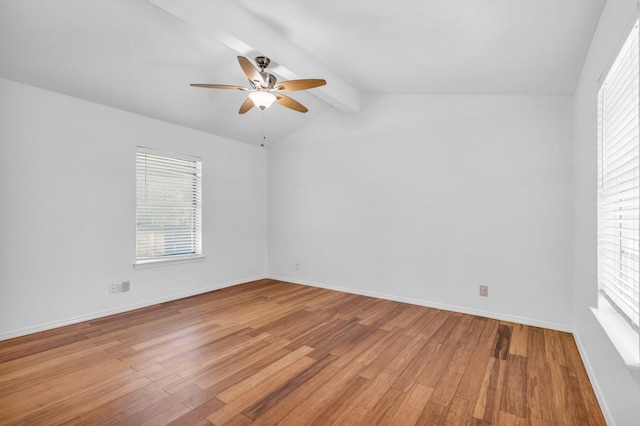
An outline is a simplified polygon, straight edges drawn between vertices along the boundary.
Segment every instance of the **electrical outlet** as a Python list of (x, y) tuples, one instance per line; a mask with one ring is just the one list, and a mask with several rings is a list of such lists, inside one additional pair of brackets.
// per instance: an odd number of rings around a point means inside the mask
[(300, 270), (300, 266), (299, 262), (296, 262), (295, 265), (295, 270)]
[(109, 285), (109, 290), (110, 294), (112, 294), (124, 292), (129, 292), (130, 290), (130, 281), (123, 281), (120, 283), (113, 283)]
[(482, 297), (488, 297), (488, 286), (486, 285), (480, 285), (479, 290), (479, 295)]

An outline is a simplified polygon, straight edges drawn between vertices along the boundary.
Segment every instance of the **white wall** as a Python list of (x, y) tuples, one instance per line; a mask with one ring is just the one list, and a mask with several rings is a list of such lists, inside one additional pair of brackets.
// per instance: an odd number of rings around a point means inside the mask
[[(0, 322), (0, 339), (107, 313), (170, 299), (264, 276), (266, 269), (266, 151), (260, 148), (9, 81), (0, 79)], [(203, 162), (203, 251), (206, 258), (201, 262), (138, 270), (132, 267), (135, 257), (135, 154), (137, 145), (200, 156)], [(109, 295), (108, 284), (131, 280), (131, 292)]]
[[(365, 97), (361, 114), (352, 116), (329, 112), (269, 150), (269, 275), (293, 281), (440, 307), (567, 330), (573, 327), (572, 252), (572, 97), (447, 96), (394, 95)], [(478, 296), (479, 284), (489, 284), (489, 298)]]
[(574, 160), (575, 184), (574, 197), (575, 203), (574, 240), (576, 336), (586, 365), (590, 372), (592, 383), (599, 397), (601, 405), (611, 424), (624, 425), (637, 424), (640, 411), (640, 385), (623, 363), (590, 310), (597, 305), (597, 245), (596, 236), (597, 140), (597, 94), (600, 85), (599, 80), (607, 70), (637, 17), (637, 0), (620, 0), (607, 2), (586, 60), (574, 99)]

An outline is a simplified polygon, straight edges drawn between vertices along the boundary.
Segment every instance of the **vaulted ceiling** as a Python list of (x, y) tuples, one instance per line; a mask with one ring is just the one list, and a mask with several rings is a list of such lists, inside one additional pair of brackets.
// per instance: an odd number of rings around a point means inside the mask
[[(362, 104), (362, 96), (371, 93), (544, 95), (573, 95), (585, 56), (605, 0), (371, 0), (364, 2), (329, 0), (318, 2), (284, 0), (1, 0), (0, 5), (0, 77), (253, 144), (260, 143), (262, 128), (271, 141), (277, 141), (332, 107), (346, 114), (357, 114)], [(221, 83), (247, 86), (246, 82), (235, 56), (267, 55), (274, 61), (270, 68), (280, 80), (300, 78), (325, 78), (328, 86), (289, 94), (309, 108), (309, 113), (302, 114), (274, 105), (262, 113), (256, 108), (241, 116), (237, 112), (247, 93), (193, 88), (188, 83)]]

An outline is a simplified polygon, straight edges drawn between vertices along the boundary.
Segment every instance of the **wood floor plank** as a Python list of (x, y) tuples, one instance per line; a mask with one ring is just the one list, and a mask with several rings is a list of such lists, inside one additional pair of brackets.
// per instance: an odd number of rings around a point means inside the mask
[(498, 335), (494, 349), (493, 357), (500, 359), (506, 360), (509, 352), (509, 348), (511, 340), (511, 327), (504, 324), (501, 324), (498, 329)]
[[(168, 394), (154, 383), (150, 383), (142, 387), (134, 390), (92, 410), (75, 417), (67, 423), (71, 425), (118, 425), (123, 424), (123, 419), (142, 410), (146, 410), (148, 406), (154, 406), (154, 404), (167, 398)], [(145, 415), (149, 416), (150, 412)]]
[[(64, 424), (79, 416), (90, 412), (124, 395), (148, 385), (150, 381), (143, 377), (133, 380), (129, 377), (121, 377), (121, 378), (104, 383), (92, 389), (81, 394), (77, 394), (65, 401), (65, 404), (55, 404), (46, 406), (26, 416), (22, 417), (20, 423), (29, 425), (50, 424)], [(68, 408), (73, 406), (73, 411)]]
[(366, 383), (364, 388), (351, 403), (336, 419), (334, 423), (348, 425), (357, 423), (366, 418), (368, 413), (372, 411), (391, 386), (396, 377), (390, 374), (383, 372), (372, 380)]
[(55, 377), (52, 381), (43, 382), (33, 386), (28, 386), (8, 394), (3, 394), (0, 398), (0, 404), (3, 408), (0, 412), (0, 421), (12, 420), (31, 413), (42, 407), (46, 407), (58, 404), (92, 388), (98, 386), (100, 382), (114, 378), (126, 376), (130, 374), (129, 368), (124, 367), (120, 361), (113, 359), (108, 359), (98, 363), (93, 366), (81, 369), (64, 377)]
[(389, 423), (391, 425), (411, 425), (416, 424), (427, 404), (434, 389), (419, 384), (415, 384), (406, 392), (406, 396), (394, 414)]
[(605, 421), (594, 394), (591, 390), (591, 384), (581, 359), (573, 336), (567, 333), (561, 333), (560, 339), (567, 364), (567, 368), (570, 375), (574, 377), (572, 394), (578, 399), (582, 399), (585, 408), (587, 413), (579, 413), (579, 416), (586, 415), (588, 422), (583, 424), (603, 424)]
[(512, 323), (511, 326), (512, 333), (511, 336), (511, 343), (509, 349), (509, 354), (523, 357), (527, 357), (527, 353), (528, 335), (527, 333), (528, 327), (522, 324)]
[(548, 363), (556, 363), (562, 366), (566, 366), (567, 365), (559, 335), (561, 333), (557, 331), (545, 329), (543, 333), (545, 341), (545, 358)]
[(546, 346), (543, 329), (536, 327), (529, 327), (528, 332), (528, 341), (527, 345), (528, 349), (527, 356), (527, 361), (528, 367), (532, 367), (541, 369), (545, 369), (547, 365)]
[(315, 323), (310, 326), (308, 330), (304, 331), (301, 335), (293, 339), (287, 348), (288, 349), (293, 351), (302, 346), (307, 346), (315, 348), (331, 336), (336, 333), (342, 328), (353, 322), (355, 322), (333, 316), (331, 318), (323, 323)]
[(247, 426), (253, 424), (253, 420), (241, 413), (239, 413), (236, 415), (231, 419), (223, 424), (223, 426)]
[(585, 398), (582, 397), (582, 391), (580, 387), (579, 380), (568, 371), (565, 367), (564, 372), (566, 384), (566, 390), (568, 394), (567, 403), (571, 411), (570, 419), (577, 419), (576, 424), (585, 425), (591, 424), (591, 420), (589, 416), (589, 407), (586, 406), (585, 402)]
[(466, 399), (472, 402), (477, 401), (484, 378), (485, 371), (492, 353), (497, 336), (497, 332), (499, 325), (497, 321), (492, 320), (488, 320), (484, 328), (476, 346), (473, 350), (466, 369), (456, 390), (456, 393), (454, 397)]
[(446, 314), (442, 312), (442, 315), (431, 316), (429, 323), (430, 327), (424, 329), (425, 335), (427, 342), (399, 375), (393, 386), (401, 390), (406, 391), (415, 382), (417, 377), (419, 377), (423, 370), (429, 366), (429, 362), (432, 357), (439, 347), (439, 338), (432, 338), (435, 333), (444, 322), (446, 318)]
[[(304, 346), (291, 353), (266, 367), (255, 374), (240, 382), (228, 388), (219, 394), (218, 393), (218, 398), (224, 402), (228, 403), (241, 396), (274, 373), (287, 368), (291, 364), (305, 357), (309, 352), (313, 351), (313, 348)], [(304, 362), (310, 364), (314, 360), (308, 359)]]
[(398, 424), (393, 422), (394, 417), (396, 412), (402, 404), (407, 395), (407, 394), (396, 388), (389, 387), (382, 397), (377, 402), (374, 407), (363, 414), (355, 421), (362, 424), (378, 424), (382, 425), (389, 424)]
[(352, 345), (345, 351), (340, 354), (340, 356), (332, 363), (337, 367), (341, 368), (353, 362), (355, 359), (363, 356), (365, 352), (378, 345), (378, 342), (382, 340), (394, 335), (394, 333), (390, 333), (388, 330), (376, 329), (370, 334), (356, 344)]
[[(443, 345), (447, 340), (453, 329), (460, 319), (460, 315), (449, 312), (442, 311), (432, 317), (426, 325), (425, 333), (429, 338), (427, 343), (421, 350), (421, 359), (424, 359), (420, 368), (409, 368), (412, 370), (419, 370), (415, 376), (409, 376), (403, 373), (402, 377), (411, 382), (416, 381), (431, 387), (434, 387), (443, 371), (439, 366), (446, 365), (450, 359), (446, 358), (455, 351), (455, 345)], [(405, 389), (408, 383), (400, 384), (401, 377), (394, 386)], [(415, 363), (414, 365), (409, 367), (415, 367)]]
[(27, 385), (32, 386), (53, 380), (57, 377), (62, 377), (80, 369), (111, 358), (109, 354), (105, 352), (103, 348), (94, 345), (80, 346), (73, 344), (74, 348), (72, 352), (56, 353), (56, 351), (51, 352), (48, 359), (35, 359), (31, 357), (26, 364), (12, 361), (7, 363), (12, 367), (5, 371), (0, 377), (0, 385), (4, 393), (11, 393)]
[[(7, 357), (5, 361), (0, 363), (0, 383), (4, 383), (13, 378), (26, 375), (31, 374), (39, 369), (49, 370), (54, 370), (60, 365), (71, 359), (81, 359), (84, 351), (90, 351), (104, 352), (105, 347), (100, 347), (97, 346), (88, 339), (81, 339), (65, 345), (58, 345), (46, 350), (42, 347), (38, 352), (23, 356), (12, 357)], [(0, 347), (9, 346), (15, 340), (10, 340), (5, 342), (1, 342)], [(109, 348), (118, 345), (112, 343), (105, 348)]]
[(313, 290), (320, 290), (315, 292), (314, 293), (314, 297), (304, 301), (303, 305), (311, 311), (316, 311), (320, 310), (324, 311), (324, 306), (331, 306), (336, 303), (344, 299), (344, 293), (336, 291), (315, 289)]
[[(408, 363), (413, 355), (408, 353), (406, 357), (401, 357), (399, 353), (405, 353), (408, 346), (411, 346), (411, 352), (420, 350), (425, 342), (419, 335), (417, 338), (404, 334), (399, 334), (387, 347), (380, 351), (378, 355), (367, 367), (361, 374), (362, 376), (373, 380), (377, 376), (387, 369), (396, 373), (395, 377), (397, 378), (397, 374), (402, 370), (404, 365)], [(400, 364), (396, 365), (391, 364), (396, 361)]]
[(521, 418), (526, 418), (527, 384), (527, 367), (526, 358), (518, 355), (509, 354), (507, 359), (505, 377), (505, 383), (502, 397), (501, 410), (505, 412)]
[(405, 335), (408, 341), (406, 345), (389, 361), (384, 369), (384, 371), (397, 377), (404, 371), (411, 362), (428, 342), (428, 337), (422, 334), (418, 334), (414, 336)]
[(445, 406), (435, 403), (431, 401), (428, 401), (424, 409), (416, 422), (416, 425), (422, 426), (445, 425), (448, 414), (449, 408)]
[(570, 377), (567, 369), (562, 364), (555, 362), (550, 363), (551, 381), (551, 385), (555, 391), (552, 399), (554, 412), (558, 415), (556, 417), (561, 424), (569, 426), (574, 425), (576, 426), (585, 424), (583, 419), (576, 417), (572, 412), (576, 407), (579, 412), (585, 412), (584, 407), (580, 407), (582, 400), (573, 398), (571, 390)]
[(430, 336), (441, 326), (448, 316), (446, 311), (436, 309), (424, 308), (422, 315), (418, 316), (416, 320), (409, 324), (407, 326), (404, 330), (405, 333), (414, 335), (420, 333)]
[[(291, 408), (291, 412), (278, 424), (284, 425), (297, 426), (303, 424), (310, 424), (312, 419), (320, 412), (329, 411), (335, 407), (330, 401), (339, 400), (342, 393), (347, 393), (348, 389), (356, 387), (353, 383), (364, 366), (355, 362), (349, 364), (340, 370), (340, 374), (336, 374), (334, 379), (319, 388), (300, 404)], [(361, 377), (357, 384), (363, 384), (366, 379)]]
[(137, 424), (141, 426), (162, 426), (166, 425), (170, 423), (179, 417), (184, 415), (190, 411), (188, 407), (183, 404), (177, 404), (160, 411), (154, 416), (150, 418), (147, 417), (145, 421)]
[(457, 346), (465, 349), (471, 352), (479, 345), (479, 340), (484, 334), (486, 328), (489, 323), (488, 319), (479, 317), (474, 317), (468, 316), (471, 320), (469, 325), (465, 328), (464, 333), (460, 337)]
[(100, 319), (0, 342), (0, 424), (201, 425), (304, 425), (309, 424), (382, 425), (602, 425), (606, 424), (571, 334), (513, 323), (278, 281), (263, 279)]
[(380, 304), (380, 309), (377, 314), (366, 321), (361, 321), (361, 323), (372, 326), (376, 328), (381, 328), (385, 326), (393, 319), (397, 317), (403, 313), (407, 309), (407, 305), (397, 302), (393, 302), (390, 304)]
[(290, 352), (283, 349), (284, 344), (270, 344), (263, 341), (259, 341), (252, 345), (245, 346), (242, 352), (231, 353), (226, 357), (222, 357), (209, 369), (203, 370), (199, 370), (196, 375), (191, 376), (189, 381), (194, 383), (202, 389), (207, 389), (227, 378), (239, 372), (249, 369), (254, 365), (260, 365), (266, 360), (272, 361), (274, 357), (285, 357)]
[(320, 373), (330, 364), (333, 359), (333, 355), (327, 354), (326, 356), (317, 361), (312, 363), (309, 367), (303, 370), (299, 373), (264, 395), (250, 406), (243, 410), (243, 414), (249, 418), (255, 420), (272, 407), (278, 404), (281, 400)]
[(186, 413), (167, 424), (171, 426), (191, 426), (199, 424), (204, 425), (212, 425), (206, 418), (211, 414), (224, 406), (224, 403), (217, 399), (213, 398), (198, 406), (193, 408)]
[(527, 369), (527, 420), (529, 425), (560, 425), (561, 423), (555, 419), (557, 413), (554, 412), (553, 393), (550, 386), (551, 382), (550, 371), (544, 368), (539, 368), (528, 364)]
[(207, 419), (214, 424), (223, 424), (229, 421), (237, 414), (257, 404), (267, 395), (275, 393), (281, 388), (281, 384), (292, 379), (311, 366), (315, 361), (314, 359), (296, 354), (296, 357), (291, 358), (288, 363), (281, 368), (270, 370), (268, 375), (258, 378), (254, 377), (262, 374), (257, 374), (240, 383), (240, 389), (244, 387), (246, 381), (251, 386), (244, 389), (240, 394), (235, 394), (239, 390), (233, 387), (228, 394), (226, 390), (219, 394), (220, 399), (227, 404), (220, 409), (208, 416)]
[[(294, 408), (298, 407), (304, 404), (308, 404), (310, 400), (316, 399), (317, 401), (321, 401), (321, 389), (331, 380), (336, 379), (338, 375), (343, 373), (343, 370), (332, 365), (333, 356), (329, 355), (312, 366), (317, 372), (305, 382), (294, 389), (283, 398), (268, 407), (260, 407), (260, 412), (258, 413), (253, 406), (248, 408), (256, 414), (254, 424), (264, 426), (277, 424), (290, 414)], [(329, 362), (329, 365), (323, 365), (323, 361)], [(265, 412), (262, 408), (267, 408)]]
[(394, 328), (406, 329), (412, 325), (416, 320), (424, 314), (425, 309), (421, 307), (408, 305), (403, 311), (391, 318), (385, 323), (379, 327), (385, 330), (390, 330)]
[(499, 417), (499, 425), (510, 426), (526, 426), (527, 422), (525, 418), (519, 417), (513, 414), (501, 411)]
[(450, 332), (446, 337), (448, 341), (447, 344), (452, 343), (456, 349), (468, 343), (472, 346), (474, 346), (474, 342), (469, 342), (468, 339), (469, 335), (473, 336), (470, 330), (471, 326), (473, 323), (474, 317), (469, 315), (462, 315), (458, 314), (459, 318), (455, 325)]
[(19, 339), (14, 340), (15, 345), (8, 346), (4, 349), (0, 350), (0, 364), (13, 360), (22, 359), (31, 355), (41, 354), (43, 352), (58, 348), (63, 348), (73, 343), (79, 342), (86, 343), (88, 337), (75, 333), (66, 333), (59, 336), (54, 335), (48, 336), (41, 341), (29, 341), (25, 343)]
[(430, 400), (445, 406), (449, 406), (454, 398), (457, 389), (469, 363), (472, 353), (468, 350), (464, 348), (458, 348), (454, 353), (450, 361), (445, 368), (440, 378), (435, 386), (432, 394)]
[(450, 362), (457, 349), (454, 345), (438, 344), (435, 350), (431, 355), (426, 366), (415, 379), (416, 382), (435, 389), (435, 388)]
[(365, 326), (356, 322), (350, 322), (339, 330), (327, 337), (321, 342), (317, 342), (315, 345), (315, 350), (308, 356), (318, 359), (324, 357), (327, 353), (339, 354), (346, 351), (351, 347), (367, 337), (375, 331), (375, 328)]
[[(228, 375), (218, 380), (210, 386), (206, 388), (199, 394), (183, 402), (187, 405), (193, 408), (212, 398), (214, 398), (221, 392), (255, 374), (280, 359), (288, 355), (290, 352), (284, 349), (280, 349), (262, 356), (249, 365), (239, 370), (228, 371)], [(186, 380), (185, 383), (179, 383), (177, 388), (173, 386), (173, 391), (177, 391), (190, 384), (192, 380)]]
[(252, 346), (265, 340), (270, 336), (266, 332), (256, 337), (249, 338), (242, 334), (238, 335), (234, 341), (237, 343), (230, 345), (224, 345), (219, 347), (216, 345), (198, 349), (187, 354), (183, 352), (183, 356), (176, 358), (174, 363), (170, 360), (162, 361), (161, 363), (183, 377), (188, 377), (198, 373), (226, 358), (243, 351)]
[(213, 320), (208, 321), (200, 321), (193, 325), (171, 332), (165, 331), (163, 334), (160, 328), (157, 333), (152, 336), (147, 331), (143, 334), (144, 338), (141, 336), (136, 336), (137, 342), (121, 338), (119, 339), (122, 343), (127, 344), (137, 352), (139, 352), (148, 348), (168, 342), (172, 343), (179, 341), (180, 337), (200, 342), (207, 337), (200, 332), (202, 331), (205, 333), (216, 333), (218, 327)]
[(374, 343), (359, 354), (355, 361), (363, 365), (367, 366), (371, 364), (376, 358), (399, 338), (400, 334), (392, 332), (388, 332), (377, 340)]
[(506, 361), (495, 357), (490, 357), (484, 377), (479, 396), (476, 402), (474, 413), (475, 418), (494, 424), (498, 423), (503, 394), (503, 390), (505, 379)]
[(335, 424), (337, 418), (350, 409), (354, 405), (353, 403), (370, 382), (369, 380), (359, 375), (346, 382), (341, 386), (336, 388), (329, 399), (317, 410), (298, 414), (302, 417), (292, 423), (290, 417), (285, 418), (281, 424), (286, 425), (317, 424)]
[(156, 415), (146, 419), (143, 423), (137, 423), (141, 426), (163, 426), (168, 424), (180, 417), (184, 415), (191, 410), (182, 403), (178, 403), (163, 410), (156, 414)]
[[(132, 410), (128, 415), (119, 420), (119, 424), (126, 424), (137, 425), (145, 423), (152, 415), (156, 420), (157, 423), (168, 423), (186, 413), (189, 409), (183, 402), (190, 397), (199, 393), (201, 389), (195, 386), (191, 386), (173, 394), (164, 393), (161, 398), (150, 404), (144, 406), (144, 408), (138, 406), (136, 410)], [(156, 386), (160, 389), (162, 387)]]
[(464, 399), (457, 398), (452, 400), (444, 424), (454, 426), (463, 425), (467, 425), (471, 423), (476, 423), (473, 419), (474, 405), (472, 402)]

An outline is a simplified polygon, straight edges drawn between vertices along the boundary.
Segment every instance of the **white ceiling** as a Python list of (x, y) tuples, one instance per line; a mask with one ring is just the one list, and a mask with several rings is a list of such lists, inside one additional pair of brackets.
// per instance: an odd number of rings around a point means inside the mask
[(264, 112), (265, 133), (271, 141), (280, 139), (332, 107), (351, 115), (359, 110), (360, 95), (367, 93), (433, 93), (573, 95), (584, 59), (605, 0), (371, 0), (364, 2), (329, 0), (314, 2), (289, 0), (0, 0), (0, 77), (254, 144), (261, 139), (261, 113), (255, 108), (243, 116), (236, 113), (247, 93), (191, 88), (188, 83), (213, 83), (248, 85), (235, 56), (269, 55), (274, 62), (272, 70), (281, 79), (326, 78), (327, 87), (289, 94), (310, 109), (305, 115), (275, 105)]

